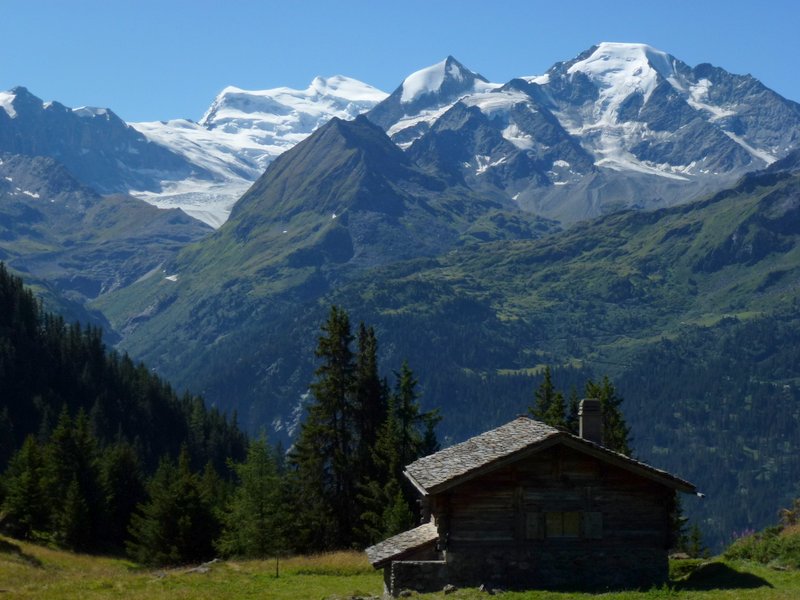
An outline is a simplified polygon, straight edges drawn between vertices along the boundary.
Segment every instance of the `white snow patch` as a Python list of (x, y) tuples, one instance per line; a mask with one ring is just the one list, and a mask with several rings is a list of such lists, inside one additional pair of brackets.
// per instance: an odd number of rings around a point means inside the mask
[(333, 117), (349, 120), (370, 109), (387, 96), (385, 92), (351, 78), (336, 76), (327, 78), (316, 77), (304, 91), (285, 87), (256, 91), (227, 87), (216, 98), (199, 123), (183, 119), (164, 121), (128, 123), (150, 141), (160, 144), (181, 155), (207, 173), (180, 181), (166, 172), (162, 178), (162, 191), (157, 193), (133, 190), (132, 195), (162, 208), (178, 208), (216, 228), (225, 222), (234, 203), (275, 158), (301, 141)]
[(83, 118), (90, 118), (98, 116), (105, 116), (108, 114), (108, 110), (104, 108), (88, 107), (81, 107), (73, 108), (72, 111), (76, 116)]
[(461, 99), (461, 102), (468, 106), (476, 106), (486, 115), (490, 117), (494, 116), (498, 113), (507, 112), (516, 105), (521, 103), (530, 105), (530, 98), (522, 92), (511, 90), (506, 91), (492, 91), (472, 94)]
[(39, 199), (40, 197), (41, 196), (37, 193), (32, 192), (27, 190), (23, 190), (22, 193), (29, 196), (30, 197), (35, 199)]
[(415, 72), (410, 75), (403, 81), (402, 86), (401, 103), (411, 103), (420, 96), (430, 93), (435, 92), (439, 90), (444, 80), (447, 60), (445, 60)]
[(550, 82), (550, 76), (548, 72), (542, 75), (520, 77), (526, 82), (544, 86)]
[(165, 276), (164, 279), (173, 282), (177, 282), (179, 277), (177, 274), (172, 274), (174, 275)]
[(12, 182), (13, 180), (13, 178), (8, 176), (5, 176), (4, 179), (9, 182)]
[(482, 155), (475, 155), (475, 161), (477, 165), (475, 174), (480, 175), (484, 173), (489, 169), (498, 166), (506, 161), (507, 157), (503, 156), (498, 160), (492, 162), (490, 156)]
[(712, 114), (711, 121), (715, 121), (728, 116), (735, 115), (735, 111), (710, 104), (707, 102), (709, 90), (712, 84), (709, 79), (703, 78), (689, 88), (689, 95), (686, 99), (688, 104), (697, 110), (707, 111)]
[(519, 128), (517, 124), (512, 122), (501, 132), (502, 137), (518, 148), (524, 150), (531, 149), (534, 145), (532, 136), (530, 134), (526, 133)]
[(568, 70), (569, 75), (580, 71), (587, 75), (599, 88), (599, 98), (595, 106), (594, 122), (615, 123), (618, 109), (622, 102), (632, 94), (641, 92), (645, 103), (658, 83), (658, 74), (667, 79), (675, 76), (675, 69), (672, 58), (667, 54), (644, 44), (633, 44), (604, 42), (600, 44), (589, 57), (572, 65)]
[(566, 161), (561, 159), (558, 159), (553, 162), (553, 167), (564, 168), (568, 168), (571, 166), (569, 162)]
[(722, 132), (750, 153), (754, 157), (764, 162), (769, 165), (775, 162), (778, 159), (766, 151), (758, 149), (747, 143), (744, 139), (737, 135), (725, 130)]
[(189, 179), (181, 181), (168, 181), (162, 182), (162, 192), (138, 191), (132, 191), (131, 195), (162, 209), (179, 208), (189, 215), (215, 228), (219, 228), (227, 219), (234, 204), (252, 183), (246, 180), (221, 182), (210, 182), (206, 180), (198, 180)]
[(16, 111), (14, 108), (13, 103), (16, 97), (16, 95), (10, 92), (0, 92), (0, 107), (7, 113), (10, 118), (15, 118), (17, 115)]

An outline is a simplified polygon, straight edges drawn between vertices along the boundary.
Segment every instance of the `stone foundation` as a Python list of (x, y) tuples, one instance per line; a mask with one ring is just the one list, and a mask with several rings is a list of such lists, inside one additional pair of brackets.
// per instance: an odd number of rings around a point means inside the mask
[[(447, 562), (439, 560), (434, 561), (394, 561), (390, 567), (386, 567), (385, 576), (385, 582), (388, 592), (395, 597), (401, 591), (407, 589), (422, 593), (440, 591), (448, 583), (447, 576)], [(389, 575), (388, 582), (386, 576), (387, 572)]]

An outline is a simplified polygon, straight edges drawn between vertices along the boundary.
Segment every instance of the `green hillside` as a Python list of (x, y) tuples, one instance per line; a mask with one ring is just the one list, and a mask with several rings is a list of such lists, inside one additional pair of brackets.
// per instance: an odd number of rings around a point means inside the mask
[[(748, 175), (736, 187), (699, 202), (652, 212), (631, 211), (616, 213), (560, 232), (490, 199), (475, 198), (468, 190), (448, 187), (416, 167), (367, 122), (333, 122), (278, 160), (238, 204), (229, 222), (208, 239), (188, 247), (164, 268), (174, 277), (157, 274), (99, 299), (95, 304), (123, 337), (122, 347), (151, 364), (177, 385), (195, 390), (225, 410), (235, 410), (252, 430), (270, 424), (278, 437), (289, 438), (302, 414), (302, 398), (313, 375), (313, 342), (331, 304), (342, 305), (355, 319), (373, 324), (381, 341), (380, 358), (384, 370), (410, 359), (420, 380), (423, 406), (442, 409), (441, 438), (455, 442), (526, 411), (543, 365), (555, 366), (557, 383), (567, 391), (605, 373), (619, 382), (633, 427), (634, 447), (643, 458), (690, 479), (712, 492), (705, 503), (686, 507), (691, 517), (704, 519), (711, 543), (718, 548), (735, 528), (760, 527), (796, 490), (763, 466), (765, 460), (795, 474), (794, 441), (800, 428), (796, 410), (798, 363), (790, 361), (797, 339), (793, 322), (800, 271), (800, 177), (789, 168)], [(748, 324), (786, 333), (759, 341), (784, 367), (781, 372), (745, 353), (728, 353), (728, 337), (750, 341)], [(730, 416), (723, 424), (708, 418), (715, 401)], [(730, 519), (722, 522), (710, 516), (725, 504)], [(776, 418), (782, 421), (781, 437), (770, 435)], [(695, 352), (669, 351), (669, 342)], [(739, 484), (767, 480), (767, 485)]]

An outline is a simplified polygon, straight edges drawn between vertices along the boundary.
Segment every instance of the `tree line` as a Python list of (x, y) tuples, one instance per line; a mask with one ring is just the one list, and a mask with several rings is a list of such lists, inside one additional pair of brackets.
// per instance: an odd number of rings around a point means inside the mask
[(353, 334), (347, 313), (334, 306), (320, 334), (316, 353), (320, 363), (311, 386), (311, 401), (295, 445), (287, 452), (271, 445), (264, 435), (251, 440), (230, 420), (193, 395), (180, 396), (144, 366), (105, 348), (100, 330), (69, 324), (44, 310), (32, 293), (0, 264), (0, 530), (8, 534), (81, 551), (123, 552), (145, 564), (177, 564), (205, 559), (215, 555), (258, 556), (364, 546), (414, 525), (416, 510), (414, 495), (402, 478), (403, 466), (439, 447), (434, 431), (440, 415), (420, 410), (416, 378), (406, 362), (394, 373), (393, 384), (378, 372), (378, 344), (374, 330), (362, 323)]

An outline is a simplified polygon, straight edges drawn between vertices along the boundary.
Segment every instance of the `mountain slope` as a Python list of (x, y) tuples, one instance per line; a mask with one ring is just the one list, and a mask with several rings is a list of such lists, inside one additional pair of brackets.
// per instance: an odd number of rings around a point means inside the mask
[(426, 105), (402, 104), (404, 85), (367, 114), (421, 164), (445, 164), (454, 177), (484, 190), (500, 191), (524, 209), (569, 223), (627, 208), (657, 208), (691, 200), (732, 185), (743, 173), (764, 168), (798, 146), (800, 139), (800, 105), (779, 96), (750, 76), (733, 75), (705, 63), (693, 68), (666, 53), (644, 44), (605, 43), (594, 46), (571, 61), (558, 63), (542, 76), (516, 78), (502, 86), (471, 86), (468, 82), (448, 97), (429, 94)]
[[(503, 203), (475, 195), (463, 186), (448, 186), (442, 179), (417, 167), (380, 129), (362, 116), (350, 122), (334, 119), (271, 164), (268, 169), (237, 204), (229, 220), (210, 238), (187, 248), (167, 267), (177, 281), (168, 282), (156, 276), (103, 298), (97, 303), (126, 337), (125, 346), (138, 356), (152, 356), (160, 371), (180, 384), (191, 381), (207, 390), (225, 381), (229, 389), (234, 379), (251, 387), (256, 354), (219, 366), (251, 343), (246, 341), (292, 325), (290, 313), (315, 302), (334, 287), (382, 265), (418, 258), (423, 260), (475, 240), (539, 236), (553, 225), (517, 212), (507, 212)], [(242, 413), (261, 420), (263, 414), (242, 395)], [(247, 369), (246, 373), (219, 378), (219, 369)], [(282, 399), (282, 412), (299, 391)], [(286, 369), (296, 370), (298, 363), (286, 357)], [(199, 367), (214, 362), (214, 370)]]
[(178, 210), (161, 210), (128, 196), (102, 196), (77, 182), (64, 167), (50, 158), (2, 154), (0, 158), (0, 258), (15, 270), (46, 282), (72, 301), (83, 302), (132, 283), (142, 276), (165, 263), (185, 244), (199, 239), (212, 230)]
[(170, 182), (158, 193), (139, 192), (138, 196), (161, 207), (182, 207), (190, 214), (216, 227), (225, 221), (233, 204), (262, 173), (270, 162), (334, 117), (349, 120), (369, 109), (386, 97), (384, 92), (351, 78), (336, 76), (327, 78), (316, 77), (304, 91), (284, 87), (266, 90), (251, 91), (229, 86), (219, 94), (199, 122), (179, 120), (130, 124), (148, 138), (171, 149), (216, 175), (212, 182), (196, 178)]
[[(714, 364), (715, 380), (703, 379), (703, 400), (725, 396), (726, 432), (742, 446), (759, 449), (765, 428), (778, 427), (770, 410), (800, 397), (800, 372), (791, 357), (800, 330), (787, 316), (797, 309), (796, 281), (800, 278), (800, 179), (790, 155), (782, 165), (746, 176), (734, 187), (698, 202), (652, 212), (624, 211), (543, 236), (530, 226), (513, 236), (515, 214), (499, 200), (489, 201), (420, 168), (363, 117), (351, 122), (334, 120), (275, 161), (241, 201), (228, 222), (211, 237), (186, 249), (168, 266), (175, 280), (153, 276), (103, 297), (96, 303), (124, 336), (123, 346), (181, 385), (191, 385), (221, 407), (234, 410), (253, 427), (271, 424), (276, 435), (290, 439), (303, 412), (304, 395), (313, 373), (313, 344), (329, 305), (335, 303), (377, 328), (385, 365), (409, 359), (420, 381), (425, 407), (439, 407), (446, 416), (442, 434), (448, 442), (462, 439), (525, 410), (531, 402), (532, 374), (546, 364), (569, 367), (568, 386), (608, 373), (622, 384), (638, 450), (646, 460), (707, 484), (717, 497), (695, 513), (707, 519), (723, 509), (736, 516), (714, 525), (715, 543), (733, 527), (757, 526), (791, 491), (774, 476), (763, 493), (751, 484), (749, 496), (724, 507), (737, 485), (737, 459), (729, 451), (718, 455), (713, 477), (700, 471), (708, 466), (683, 450), (705, 448), (720, 435), (704, 435), (695, 391), (674, 399), (692, 419), (668, 418), (649, 390), (690, 389), (673, 383), (673, 373)], [(762, 322), (789, 332), (771, 348), (782, 371), (719, 356), (731, 321), (744, 329)], [(797, 414), (782, 416), (781, 444), (768, 446), (789, 473), (799, 469), (791, 441), (800, 431)], [(688, 366), (672, 361), (662, 372), (651, 367), (668, 342), (702, 349)], [(764, 381), (753, 394), (764, 401), (756, 406), (727, 385), (748, 373)], [(468, 232), (481, 219), (492, 219), (498, 234), (486, 241)], [(745, 468), (747, 481), (758, 476), (757, 460)], [(657, 414), (667, 423), (654, 428), (648, 417)], [(683, 441), (678, 446), (664, 444), (672, 432)], [(428, 237), (417, 237), (419, 224), (425, 223)], [(645, 385), (637, 384), (646, 373), (652, 378)]]
[(72, 109), (55, 102), (43, 102), (22, 86), (0, 94), (0, 152), (33, 156), (48, 156), (62, 163), (76, 179), (102, 193), (126, 192), (132, 189), (158, 191), (162, 179), (194, 177), (199, 179), (210, 178), (210, 174), (163, 146), (149, 142), (147, 138), (126, 124), (109, 109), (85, 107)]

